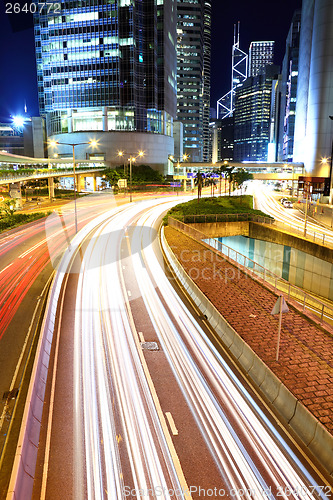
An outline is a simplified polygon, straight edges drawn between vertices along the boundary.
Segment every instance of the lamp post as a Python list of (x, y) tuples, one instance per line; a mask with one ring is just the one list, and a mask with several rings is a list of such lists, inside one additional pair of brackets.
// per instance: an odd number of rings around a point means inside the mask
[(143, 151), (139, 151), (135, 156), (135, 153), (126, 153), (122, 151), (118, 151), (118, 156), (122, 157), (125, 155), (129, 155), (129, 159), (128, 160), (130, 164), (130, 183), (129, 188), (130, 198), (130, 202), (132, 202), (132, 162), (136, 160), (137, 158), (145, 156)]
[(94, 147), (97, 145), (97, 141), (92, 140), (92, 141), (87, 142), (75, 143), (68, 143), (56, 141), (51, 141), (50, 146), (54, 147), (58, 145), (63, 145), (70, 146), (72, 147), (73, 163), (73, 169), (74, 181), (73, 185), (74, 189), (74, 202), (75, 224), (75, 233), (76, 235), (78, 229), (77, 224), (77, 214), (76, 193), (76, 181), (75, 160), (75, 146), (82, 145), (89, 145)]
[(304, 239), (306, 236), (306, 229), (307, 221), (308, 203), (308, 197), (310, 190), (310, 182), (303, 183), (305, 184), (303, 185), (307, 184), (306, 196), (305, 201), (305, 209), (304, 226)]

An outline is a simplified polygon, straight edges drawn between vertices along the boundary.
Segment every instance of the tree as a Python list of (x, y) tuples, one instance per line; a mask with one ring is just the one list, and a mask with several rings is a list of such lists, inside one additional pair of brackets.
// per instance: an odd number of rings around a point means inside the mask
[[(219, 176), (219, 196), (221, 196), (221, 187), (223, 174), (225, 174), (227, 170), (228, 166), (227, 162), (225, 162), (214, 172), (217, 173)], [(226, 191), (226, 175), (225, 177), (225, 193)]]
[(241, 188), (241, 196), (243, 195), (242, 191), (242, 187), (245, 182), (253, 179), (253, 174), (250, 173), (243, 168), (241, 168), (236, 171), (234, 175), (234, 182), (236, 183), (237, 187)]
[(108, 181), (113, 187), (113, 185), (117, 185), (119, 178), (120, 180), (123, 176), (119, 170), (110, 168), (111, 169), (108, 169), (103, 171), (103, 175), (105, 175), (105, 180)]
[(205, 183), (206, 185), (211, 187), (211, 197), (213, 197), (213, 191), (215, 188), (216, 184), (216, 180), (215, 175), (216, 175), (213, 171), (206, 176), (206, 180)]
[(14, 213), (16, 209), (15, 208), (15, 204), (16, 206), (15, 200), (9, 199), (7, 199), (3, 201), (0, 206), (0, 217), (2, 218), (7, 217), (11, 217)]
[(234, 181), (235, 174), (234, 167), (228, 167), (230, 166), (226, 167), (225, 175), (229, 182), (229, 196), (231, 196), (231, 188), (232, 184)]
[(201, 194), (204, 181), (205, 176), (204, 175), (202, 172), (198, 171), (195, 178), (195, 185), (197, 186), (198, 190), (198, 204), (200, 199), (201, 198)]

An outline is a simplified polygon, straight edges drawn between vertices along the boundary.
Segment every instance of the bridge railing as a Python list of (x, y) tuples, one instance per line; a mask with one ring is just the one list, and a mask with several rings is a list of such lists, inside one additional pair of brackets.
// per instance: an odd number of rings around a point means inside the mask
[(274, 219), (269, 217), (260, 216), (260, 215), (245, 213), (225, 214), (203, 214), (185, 215), (182, 217), (176, 218), (185, 224), (196, 223), (208, 223), (229, 222), (250, 221), (257, 222), (265, 224), (274, 224)]
[(179, 220), (169, 217), (168, 222), (169, 226), (173, 227), (187, 234), (198, 241), (226, 256), (230, 261), (250, 275), (255, 276), (263, 282), (268, 284), (274, 287), (274, 292), (279, 294), (283, 293), (287, 300), (293, 299), (300, 303), (303, 311), (308, 310), (310, 313), (318, 315), (321, 323), (325, 322), (331, 325), (333, 324), (333, 307), (309, 294), (302, 289), (294, 285), (251, 259), (214, 238), (210, 238), (199, 230), (186, 224)]
[(185, 215), (176, 219), (186, 224), (199, 223), (237, 222), (242, 221), (248, 221), (257, 222), (263, 224), (270, 225), (271, 227), (281, 229), (289, 233), (295, 234), (299, 237), (304, 238), (313, 242), (319, 244), (333, 248), (333, 236), (329, 236), (323, 231), (306, 228), (306, 234), (304, 237), (304, 227), (291, 226), (275, 219), (254, 214), (241, 214), (237, 213), (235, 214), (203, 214)]

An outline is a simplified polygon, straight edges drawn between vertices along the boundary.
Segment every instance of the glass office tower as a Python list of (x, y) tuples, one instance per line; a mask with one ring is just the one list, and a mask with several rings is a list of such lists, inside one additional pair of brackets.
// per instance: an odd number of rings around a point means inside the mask
[(273, 64), (274, 56), (274, 41), (253, 41), (250, 45), (249, 50), (249, 54), (248, 77), (257, 76), (260, 72), (266, 65)]
[(237, 88), (236, 92), (234, 118), (234, 161), (268, 161), (268, 145), (270, 141), (271, 131), (270, 132), (272, 109), (272, 100), (273, 92), (279, 69), (276, 65), (266, 65), (257, 76), (247, 78), (242, 85)]
[[(104, 152), (108, 158), (108, 142), (119, 141), (115, 132), (147, 133), (166, 137), (164, 147), (158, 140), (163, 152), (165, 147), (169, 154), (173, 154), (172, 126), (176, 111), (176, 0), (56, 0), (51, 7), (36, 10), (35, 19), (35, 38), (40, 114), (46, 116), (48, 135), (81, 133), (90, 131), (113, 132), (105, 143)], [(141, 148), (146, 149), (145, 140), (141, 137)], [(149, 150), (154, 149), (153, 141), (149, 140)]]
[[(333, 0), (302, 0), (300, 43), (297, 88), (293, 161), (304, 162), (305, 170), (308, 176), (332, 177), (332, 158), (333, 120), (329, 117), (333, 116), (333, 38), (332, 34), (333, 18)], [(330, 203), (333, 199), (333, 187), (331, 187)]]
[(208, 161), (209, 155), (209, 112), (210, 90), (210, 62), (211, 14), (211, 0), (178, 0), (177, 7), (177, 120), (183, 123), (184, 150), (190, 157), (191, 161), (195, 162)]

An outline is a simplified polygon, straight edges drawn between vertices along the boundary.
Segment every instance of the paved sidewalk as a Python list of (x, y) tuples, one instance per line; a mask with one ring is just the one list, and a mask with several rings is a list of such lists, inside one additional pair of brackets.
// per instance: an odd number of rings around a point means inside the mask
[(329, 327), (325, 329), (317, 325), (309, 318), (289, 305), (289, 313), (283, 314), (279, 358), (276, 362), (276, 354), (278, 323), (278, 316), (272, 316), (271, 312), (277, 300), (277, 295), (212, 251), (184, 234), (170, 227), (165, 227), (165, 234), (169, 245), (188, 274), (229, 323), (285, 385), (329, 431), (333, 436), (333, 330)]

